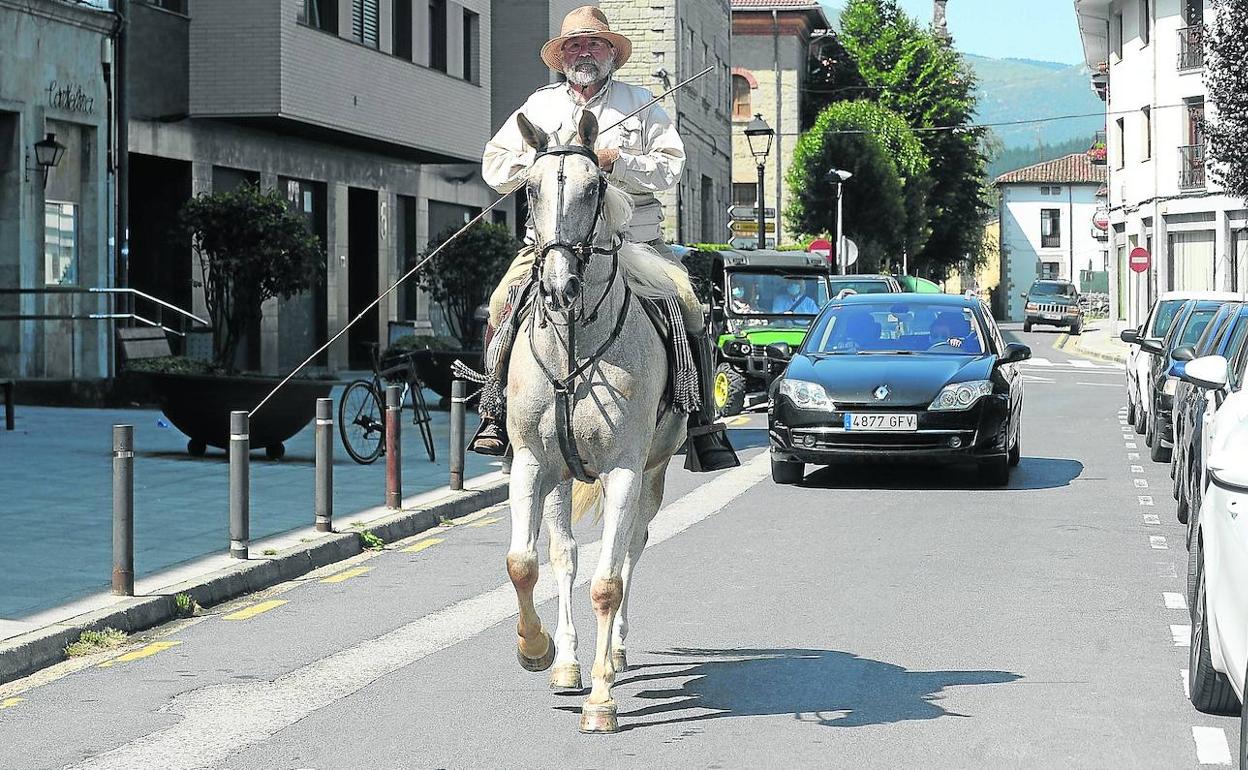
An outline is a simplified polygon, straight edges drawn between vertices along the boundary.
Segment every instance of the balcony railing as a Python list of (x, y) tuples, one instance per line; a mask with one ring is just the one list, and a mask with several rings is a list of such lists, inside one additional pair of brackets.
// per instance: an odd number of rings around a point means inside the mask
[(1196, 25), (1178, 29), (1179, 47), (1177, 66), (1179, 71), (1198, 69), (1204, 67), (1203, 30), (1203, 26)]
[(1200, 144), (1179, 147), (1179, 186), (1181, 190), (1201, 190), (1205, 188), (1206, 178), (1205, 155), (1205, 144)]

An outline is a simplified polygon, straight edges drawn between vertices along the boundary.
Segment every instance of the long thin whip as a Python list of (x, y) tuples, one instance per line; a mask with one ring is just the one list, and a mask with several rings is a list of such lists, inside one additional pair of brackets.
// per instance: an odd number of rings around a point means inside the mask
[[(318, 356), (344, 335), (357, 322), (402, 284), (425, 266), (447, 246), (499, 205), (514, 194), (514, 190), (501, 196), (466, 223), (450, 237), (428, 254), (355, 316), (340, 330), (287, 375), (249, 412), (249, 418), (254, 416), (276, 393)], [(708, 66), (702, 71), (679, 83), (604, 129), (599, 130), (604, 132), (616, 127), (622, 123), (711, 71), (714, 67)]]

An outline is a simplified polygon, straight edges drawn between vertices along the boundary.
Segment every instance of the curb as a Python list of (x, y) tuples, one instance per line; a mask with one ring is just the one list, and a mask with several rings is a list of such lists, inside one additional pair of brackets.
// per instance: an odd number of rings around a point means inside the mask
[(1076, 342), (1073, 348), (1082, 354), (1097, 359), (1126, 365), (1127, 360), (1125, 355), (1117, 355), (1099, 352), (1087, 349), (1081, 346)]
[(508, 479), (503, 478), (476, 489), (455, 493), (420, 508), (397, 512), (361, 528), (328, 534), (315, 542), (293, 546), (273, 557), (251, 560), (170, 587), (162, 594), (128, 598), (112, 606), (80, 615), (0, 642), (0, 684), (8, 683), (65, 660), (64, 648), (87, 631), (110, 627), (129, 633), (141, 632), (178, 618), (174, 596), (179, 593), (188, 594), (205, 607), (273, 586), (362, 553), (361, 533), (368, 532), (388, 543), (410, 537), (437, 526), (441, 518), (458, 518), (505, 501), (508, 496)]

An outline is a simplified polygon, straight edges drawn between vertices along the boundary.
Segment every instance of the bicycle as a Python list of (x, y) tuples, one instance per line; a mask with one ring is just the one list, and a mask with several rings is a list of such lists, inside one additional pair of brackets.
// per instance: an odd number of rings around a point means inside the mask
[(406, 397), (411, 394), (412, 421), (419, 429), (430, 462), (435, 461), (435, 449), (431, 426), (431, 418), (423, 394), (423, 386), (417, 374), (412, 353), (402, 355), (400, 363), (383, 368), (379, 355), (379, 343), (368, 342), (373, 366), (372, 378), (355, 380), (348, 385), (339, 402), (338, 423), (341, 439), (349, 455), (359, 464), (373, 464), (385, 451), (385, 384), (391, 381), (400, 380), (404, 389), (400, 399), (400, 409)]

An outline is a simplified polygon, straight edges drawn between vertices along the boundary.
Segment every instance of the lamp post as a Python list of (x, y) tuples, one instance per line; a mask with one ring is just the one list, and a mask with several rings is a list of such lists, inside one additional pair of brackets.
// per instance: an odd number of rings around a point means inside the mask
[(836, 224), (836, 259), (840, 275), (847, 274), (848, 265), (845, 261), (842, 220), (843, 209), (842, 204), (844, 182), (853, 176), (851, 172), (834, 168), (825, 175), (825, 179), (836, 186), (837, 207)]
[(763, 249), (766, 244), (765, 217), (764, 183), (765, 165), (775, 133), (773, 129), (764, 121), (760, 113), (756, 113), (753, 120), (747, 125), (744, 131), (751, 154), (756, 160), (758, 176), (757, 189), (757, 248)]
[(34, 148), (36, 162), (42, 173), (43, 186), (46, 188), (47, 179), (50, 169), (58, 166), (67, 149), (64, 145), (57, 141), (54, 133), (47, 133), (45, 138), (35, 143)]

